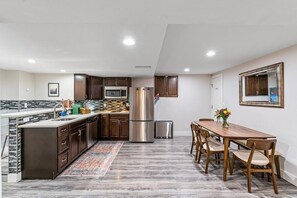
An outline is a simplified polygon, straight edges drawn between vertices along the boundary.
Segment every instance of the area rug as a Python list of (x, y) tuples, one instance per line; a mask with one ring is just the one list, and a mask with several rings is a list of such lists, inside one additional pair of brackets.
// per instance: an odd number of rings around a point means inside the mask
[(95, 176), (97, 177), (104, 176), (108, 170), (113, 161), (117, 155), (122, 146), (124, 142), (118, 142), (120, 141), (115, 142), (107, 141), (101, 141), (96, 144), (88, 151), (81, 156), (63, 172), (60, 176)]

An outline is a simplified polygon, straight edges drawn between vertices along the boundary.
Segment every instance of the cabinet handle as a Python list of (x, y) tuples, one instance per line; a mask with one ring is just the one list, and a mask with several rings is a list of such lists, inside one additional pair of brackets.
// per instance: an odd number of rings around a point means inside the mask
[(66, 156), (65, 158), (60, 161), (64, 162), (68, 159), (67, 158)]
[(78, 136), (81, 136), (81, 130), (79, 128), (78, 132), (79, 132)]
[(65, 140), (60, 144), (62, 145), (66, 145), (66, 140)]
[(61, 132), (63, 132), (67, 131), (67, 129), (62, 129)]

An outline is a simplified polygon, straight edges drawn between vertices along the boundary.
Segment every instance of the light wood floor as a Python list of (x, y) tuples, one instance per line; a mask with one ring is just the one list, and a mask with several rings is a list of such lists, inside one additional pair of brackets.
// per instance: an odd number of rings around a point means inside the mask
[[(236, 171), (233, 176), (228, 175), (228, 181), (224, 183), (222, 173), (223, 173), (222, 166), (214, 166), (210, 165), (210, 171), (208, 175), (204, 174), (204, 162), (199, 165), (194, 162), (194, 157), (189, 154), (191, 141), (191, 137), (176, 137), (172, 140), (156, 140), (154, 144), (146, 143), (141, 144), (129, 143), (125, 143), (107, 173), (103, 178), (86, 178), (82, 177), (66, 178), (59, 177), (54, 180), (28, 180), (17, 183), (3, 183), (3, 197), (106, 197), (204, 197), (273, 197), (275, 196), (271, 182), (267, 182), (267, 178), (261, 179), (260, 175), (252, 178), (252, 194), (247, 193), (246, 177), (240, 171)], [(297, 187), (294, 186), (283, 180), (278, 180), (279, 195), (276, 197), (297, 197)]]

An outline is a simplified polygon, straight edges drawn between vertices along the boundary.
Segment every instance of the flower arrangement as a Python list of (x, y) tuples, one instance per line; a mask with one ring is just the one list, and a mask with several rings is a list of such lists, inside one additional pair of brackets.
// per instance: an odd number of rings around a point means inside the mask
[(231, 115), (231, 111), (226, 108), (221, 108), (223, 109), (218, 109), (215, 113), (215, 117), (218, 119), (222, 118), (223, 119), (223, 123), (222, 126), (224, 127), (228, 127), (229, 125), (227, 121), (228, 117)]

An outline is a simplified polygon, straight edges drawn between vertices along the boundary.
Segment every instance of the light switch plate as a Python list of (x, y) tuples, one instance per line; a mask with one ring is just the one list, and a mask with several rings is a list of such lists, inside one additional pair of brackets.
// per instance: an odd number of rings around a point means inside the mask
[(23, 122), (29, 122), (30, 121), (30, 117), (25, 117), (24, 119), (23, 117)]
[(27, 103), (24, 103), (24, 108), (27, 108), (28, 104), (27, 106)]

